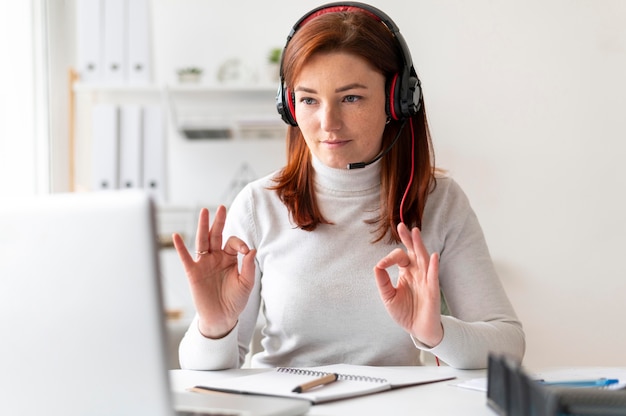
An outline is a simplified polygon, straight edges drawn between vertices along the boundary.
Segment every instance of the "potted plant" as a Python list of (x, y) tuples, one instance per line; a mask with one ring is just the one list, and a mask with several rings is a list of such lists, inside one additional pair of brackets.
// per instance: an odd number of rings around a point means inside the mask
[(269, 81), (274, 82), (279, 80), (280, 63), (282, 52), (282, 48), (276, 47), (269, 50), (268, 56), (268, 75)]
[(201, 79), (203, 72), (202, 68), (192, 66), (188, 67), (182, 68), (177, 71), (179, 82), (184, 83), (198, 83)]
[(282, 48), (276, 47), (271, 49), (268, 55), (268, 59), (270, 63), (279, 64), (282, 53)]

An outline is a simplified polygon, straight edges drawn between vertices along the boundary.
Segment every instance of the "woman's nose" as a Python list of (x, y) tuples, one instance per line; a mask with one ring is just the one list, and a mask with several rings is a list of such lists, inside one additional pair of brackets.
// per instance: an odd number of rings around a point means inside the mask
[(341, 127), (341, 115), (339, 110), (335, 106), (331, 105), (326, 105), (322, 111), (321, 120), (321, 126), (322, 130), (326, 131), (330, 131), (337, 130)]

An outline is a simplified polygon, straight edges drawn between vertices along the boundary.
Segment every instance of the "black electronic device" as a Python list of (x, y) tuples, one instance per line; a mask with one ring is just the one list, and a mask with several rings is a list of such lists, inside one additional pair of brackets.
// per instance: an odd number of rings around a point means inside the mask
[(597, 387), (566, 387), (547, 384), (533, 378), (522, 368), (521, 364), (503, 355), (490, 354), (488, 362), (487, 403), (492, 410), (502, 416), (626, 416), (626, 389), (613, 390)]

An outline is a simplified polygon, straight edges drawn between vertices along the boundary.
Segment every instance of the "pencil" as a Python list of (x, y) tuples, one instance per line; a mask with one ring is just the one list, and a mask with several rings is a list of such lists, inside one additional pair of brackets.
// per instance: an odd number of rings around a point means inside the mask
[(297, 393), (302, 393), (307, 391), (315, 387), (331, 383), (337, 381), (339, 375), (335, 373), (331, 373), (324, 376), (298, 386), (293, 389), (292, 392)]

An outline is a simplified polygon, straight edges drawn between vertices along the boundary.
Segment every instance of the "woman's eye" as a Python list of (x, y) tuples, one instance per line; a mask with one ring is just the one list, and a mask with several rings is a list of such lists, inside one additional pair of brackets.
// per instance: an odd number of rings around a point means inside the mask
[(344, 98), (344, 100), (347, 102), (355, 102), (359, 100), (360, 98), (359, 96), (353, 95), (349, 95)]
[(315, 103), (315, 100), (312, 98), (307, 97), (303, 97), (300, 101), (304, 104), (307, 105), (311, 105)]

